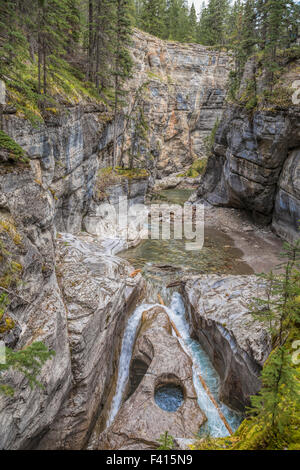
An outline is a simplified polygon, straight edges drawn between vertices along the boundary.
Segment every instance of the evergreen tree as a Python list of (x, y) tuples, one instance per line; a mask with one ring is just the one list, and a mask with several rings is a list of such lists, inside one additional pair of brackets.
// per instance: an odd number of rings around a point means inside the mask
[(142, 28), (147, 32), (158, 37), (162, 38), (166, 37), (166, 27), (165, 22), (166, 4), (166, 0), (144, 0), (141, 11), (141, 20)]
[(87, 73), (87, 78), (94, 83), (99, 92), (109, 84), (110, 63), (112, 51), (111, 46), (111, 40), (113, 33), (113, 23), (106, 20), (110, 17), (113, 21), (113, 6), (110, 0), (89, 0), (88, 11), (88, 50)]
[(187, 41), (190, 35), (189, 32), (189, 12), (187, 4), (184, 0), (169, 0), (168, 8), (167, 12), (168, 16), (168, 38), (172, 40), (183, 42)]
[[(117, 129), (118, 125), (118, 114), (120, 109), (124, 104), (122, 99), (124, 96), (124, 82), (130, 77), (132, 65), (132, 60), (128, 50), (131, 40), (131, 22), (129, 14), (130, 3), (129, 0), (116, 0), (115, 21), (113, 31), (113, 45), (112, 49), (113, 61), (114, 91), (114, 115), (113, 162), (113, 166), (115, 169), (117, 163), (118, 143)], [(120, 158), (122, 162), (122, 154)]]
[(240, 0), (236, 0), (231, 10), (229, 17), (230, 28), (228, 31), (227, 43), (229, 48), (233, 51), (235, 62), (235, 71), (231, 75), (234, 79), (236, 84), (235, 88), (237, 89), (243, 74), (244, 67), (247, 60), (254, 51), (256, 39), (256, 15), (254, 6), (255, 4), (255, 0), (246, 0), (244, 3)]
[(225, 45), (225, 40), (226, 36), (225, 31), (225, 27), (229, 12), (229, 0), (210, 0), (206, 8), (202, 9), (202, 13), (200, 19), (200, 23), (199, 28), (198, 37), (201, 42), (206, 45), (215, 46)]
[(208, 23), (207, 21), (208, 11), (206, 7), (205, 2), (203, 2), (202, 5), (200, 13), (199, 20), (197, 27), (197, 34), (196, 39), (198, 43), (205, 45), (207, 40), (208, 30)]
[(266, 439), (279, 442), (288, 434), (288, 428), (294, 421), (294, 417), (299, 416), (300, 406), (299, 381), (300, 377), (299, 372), (291, 360), (291, 344), (300, 321), (300, 240), (293, 245), (285, 244), (285, 249), (282, 256), (288, 261), (279, 268), (284, 267), (284, 274), (275, 275), (271, 273), (263, 276), (267, 284), (267, 296), (263, 299), (257, 299), (253, 313), (254, 318), (264, 323), (268, 327), (273, 340), (274, 349), (267, 361), (262, 372), (262, 388), (259, 394), (253, 397), (251, 414), (255, 416), (255, 422), (263, 423)]
[(189, 15), (189, 29), (188, 33), (189, 37), (189, 41), (194, 42), (196, 42), (197, 36), (197, 17), (196, 10), (194, 4), (195, 3), (192, 3)]
[(265, 37), (265, 43), (264, 48), (265, 62), (267, 74), (266, 81), (272, 86), (274, 79), (274, 73), (278, 70), (277, 53), (278, 46), (282, 45), (283, 39), (287, 40), (286, 34), (287, 32), (287, 21), (289, 17), (289, 8), (293, 2), (282, 0), (266, 0), (263, 5), (263, 15), (265, 23), (264, 25)]

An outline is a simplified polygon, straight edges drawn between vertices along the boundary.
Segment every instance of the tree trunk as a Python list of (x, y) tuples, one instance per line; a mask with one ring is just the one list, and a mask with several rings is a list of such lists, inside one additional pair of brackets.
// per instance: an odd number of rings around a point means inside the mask
[(92, 62), (93, 42), (93, 0), (89, 0), (89, 5), (88, 26), (89, 30), (88, 51), (88, 62), (87, 77), (90, 81), (91, 80), (92, 72)]
[(115, 92), (114, 111), (114, 133), (113, 142), (114, 146), (113, 151), (113, 168), (115, 169), (117, 162), (117, 152), (118, 148), (117, 143), (117, 124), (118, 104), (118, 77), (116, 74), (115, 81)]
[(41, 26), (40, 11), (38, 14), (38, 36), (37, 40), (38, 44), (38, 93), (41, 94)]
[(43, 47), (43, 90), (45, 96), (47, 93), (47, 57), (45, 41), (44, 40)]

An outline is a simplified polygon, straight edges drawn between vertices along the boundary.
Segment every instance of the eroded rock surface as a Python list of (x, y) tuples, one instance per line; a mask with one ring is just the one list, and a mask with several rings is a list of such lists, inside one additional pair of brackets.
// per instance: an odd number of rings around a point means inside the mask
[[(259, 109), (251, 114), (239, 106), (229, 105), (225, 111), (216, 134), (213, 155), (209, 158), (206, 172), (202, 180), (198, 191), (198, 195), (214, 205), (246, 209), (251, 212), (256, 220), (265, 223), (272, 223), (273, 227), (278, 234), (290, 241), (295, 240), (299, 235), (300, 202), (299, 191), (300, 157), (300, 108), (291, 102), (290, 106), (267, 110)], [(290, 87), (297, 76), (297, 62), (282, 78), (285, 87)], [(250, 72), (248, 79), (254, 79)]]
[(226, 53), (214, 51), (200, 45), (192, 44), (183, 44), (165, 41), (140, 31), (136, 30), (133, 39), (132, 52), (135, 64), (135, 71), (133, 80), (128, 83), (132, 102), (141, 85), (147, 84), (140, 103), (149, 128), (147, 139), (141, 142), (134, 139), (134, 131), (127, 132), (126, 146), (128, 150), (138, 148), (146, 166), (158, 177), (168, 176), (173, 173), (180, 172), (191, 165), (193, 158), (205, 155), (204, 139), (209, 135), (217, 120), (222, 114), (226, 92), (226, 86), (231, 66), (230, 58)]
[(265, 296), (265, 286), (259, 283), (256, 276), (236, 276), (204, 275), (187, 280), (183, 288), (188, 310), (189, 319), (193, 334), (199, 341), (209, 356), (221, 379), (220, 398), (223, 402), (238, 410), (243, 410), (245, 406), (249, 404), (249, 397), (257, 393), (261, 387), (259, 377), (261, 369), (271, 350), (271, 341), (268, 333), (261, 323), (254, 321), (250, 313), (250, 305), (254, 299)]
[(39, 443), (39, 448), (80, 449), (85, 445), (96, 419), (102, 411), (110, 389), (117, 366), (123, 329), (129, 313), (134, 306), (143, 288), (143, 281), (140, 274), (130, 278), (133, 269), (130, 265), (119, 258), (104, 254), (103, 250), (94, 243), (91, 237), (85, 237), (77, 238), (71, 235), (62, 235), (58, 238), (57, 263), (57, 269), (59, 282), (67, 314), (68, 342), (71, 354), (72, 389), (45, 438)]
[(111, 384), (117, 363), (119, 343), (126, 318), (142, 289), (141, 275), (130, 278), (133, 268), (126, 262), (109, 255), (91, 236), (80, 240), (71, 235), (55, 239), (55, 208), (52, 196), (35, 178), (30, 168), (20, 171), (16, 169), (0, 176), (0, 234), (2, 255), (1, 270), (1, 285), (5, 284), (9, 302), (6, 314), (15, 322), (16, 326), (0, 335), (7, 345), (19, 349), (25, 347), (35, 341), (43, 341), (48, 348), (55, 351), (55, 356), (45, 364), (39, 376), (43, 389), (31, 389), (26, 379), (19, 373), (9, 371), (2, 380), (16, 389), (14, 397), (0, 396), (0, 449), (45, 448), (81, 448), (88, 438), (89, 432), (99, 414)]
[[(15, 388), (15, 395), (11, 397), (0, 396), (0, 449), (10, 449), (31, 448), (55, 418), (70, 389), (72, 379), (65, 306), (56, 280), (55, 269), (54, 229), (54, 207), (51, 196), (35, 180), (31, 170), (22, 168), (20, 172), (16, 169), (0, 176), (0, 199), (1, 203), (0, 214), (1, 262), (1, 286), (6, 286), (5, 291), (0, 291), (8, 294), (9, 305), (6, 310), (18, 326), (18, 330), (11, 345), (11, 331), (2, 337), (8, 346), (12, 346), (18, 349), (28, 346), (34, 341), (43, 341), (48, 347), (56, 352), (55, 357), (47, 362), (43, 368), (39, 379), (43, 385), (43, 389), (31, 389), (23, 375), (17, 372), (5, 374), (5, 382)], [(19, 267), (13, 269), (12, 262)]]
[[(105, 196), (100, 201), (95, 190), (87, 214), (83, 219), (83, 225), (88, 233), (94, 235), (100, 240), (106, 241), (111, 240), (111, 253), (113, 254), (132, 246), (136, 246), (141, 240), (141, 230), (136, 228), (137, 224), (137, 216), (133, 206), (144, 205), (149, 183), (148, 176), (140, 178), (136, 178), (123, 179), (123, 181), (111, 184), (105, 188)], [(123, 224), (125, 229), (120, 229), (119, 217), (127, 213), (127, 224)]]
[[(182, 348), (177, 338), (172, 335), (172, 327), (167, 314), (162, 307), (153, 307), (143, 313), (142, 324), (134, 349), (131, 362), (131, 370), (127, 398), (111, 426), (100, 436), (100, 440), (97, 446), (100, 449), (156, 449), (158, 445), (158, 439), (166, 430), (173, 436), (184, 438), (192, 438), (206, 419), (204, 414), (198, 405), (196, 392), (193, 383), (192, 361)], [(182, 387), (184, 398), (182, 405), (174, 412), (163, 411), (155, 402), (154, 393), (157, 388), (167, 384), (173, 384)]]

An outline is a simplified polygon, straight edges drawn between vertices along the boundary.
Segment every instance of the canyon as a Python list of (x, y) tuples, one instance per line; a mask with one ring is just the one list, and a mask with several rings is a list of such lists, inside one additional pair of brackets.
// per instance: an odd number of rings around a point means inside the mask
[[(128, 107), (118, 118), (119, 151), (123, 147), (126, 165), (134, 152), (139, 155), (138, 166), (147, 170), (146, 175), (123, 178), (106, 185), (104, 193), (99, 196), (103, 169), (111, 166), (114, 123), (105, 106), (91, 101), (67, 107), (63, 113), (49, 117), (43, 125), (36, 127), (4, 106), (3, 113), (3, 130), (24, 149), (29, 160), (28, 164), (4, 165), (0, 172), (0, 222), (10, 229), (1, 230), (3, 242), (17, 264), (21, 266), (20, 277), (8, 308), (8, 316), (14, 320), (14, 328), (0, 336), (6, 345), (20, 349), (36, 341), (42, 341), (57, 354), (42, 369), (40, 380), (44, 387), (32, 390), (20, 372), (7, 372), (4, 379), (16, 389), (14, 397), (0, 396), (0, 449), (156, 448), (161, 433), (168, 429), (178, 438), (190, 438), (207, 419), (199, 404), (193, 380), (193, 362), (184, 345), (173, 335), (172, 316), (163, 305), (143, 308), (136, 329), (130, 360), (129, 381), (114, 421), (110, 423), (111, 408), (116, 392), (122, 341), (128, 320), (145, 299), (147, 282), (139, 271), (117, 253), (139, 243), (141, 239), (133, 239), (128, 243), (103, 239), (101, 228), (104, 203), (116, 204), (119, 196), (128, 196), (129, 204), (144, 203), (154, 188), (177, 186), (173, 179), (189, 168), (195, 159), (206, 157), (206, 140), (220, 119), (213, 154), (209, 159), (207, 169), (197, 188), (195, 203), (205, 200), (210, 214), (214, 209), (210, 206), (223, 206), (251, 212), (258, 227), (249, 220), (250, 231), (267, 231), (273, 256), (269, 268), (276, 264), (279, 239), (261, 224), (271, 223), (273, 231), (289, 241), (296, 238), (300, 209), (299, 106), (276, 112), (259, 112), (252, 118), (225, 102), (231, 60), (227, 54), (203, 46), (163, 41), (140, 31), (135, 31), (131, 50), (135, 65), (133, 75), (128, 84)], [(239, 275), (204, 273), (183, 278), (180, 294), (184, 300), (191, 336), (199, 342), (220, 376), (220, 400), (240, 413), (249, 404), (249, 396), (259, 390), (261, 369), (271, 350), (269, 334), (256, 322), (249, 328), (251, 298), (265, 292), (250, 269), (250, 273)], [(155, 389), (163, 383), (183, 384), (185, 403), (174, 419), (157, 407), (154, 400)], [(126, 123), (126, 115), (131, 112), (138, 119), (142, 111), (147, 123), (147, 137), (138, 135), (134, 122)], [(147, 374), (149, 366), (155, 375), (164, 377), (161, 383)], [(146, 414), (139, 406), (146, 400), (150, 403)], [(144, 434), (135, 426), (139, 415)], [(1, 149), (0, 162), (6, 162), (7, 156)], [(137, 363), (143, 372), (134, 372)], [(170, 177), (173, 182), (161, 183)], [(128, 397), (128, 385), (133, 387)], [(137, 385), (137, 375), (142, 375)]]

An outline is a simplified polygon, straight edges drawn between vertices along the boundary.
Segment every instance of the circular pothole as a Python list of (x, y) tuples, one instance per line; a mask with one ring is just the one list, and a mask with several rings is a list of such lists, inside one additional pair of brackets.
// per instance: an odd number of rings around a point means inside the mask
[(171, 384), (167, 384), (159, 387), (155, 390), (154, 398), (156, 403), (159, 407), (165, 411), (171, 412), (175, 412), (180, 407), (184, 400), (183, 390), (179, 385)]

